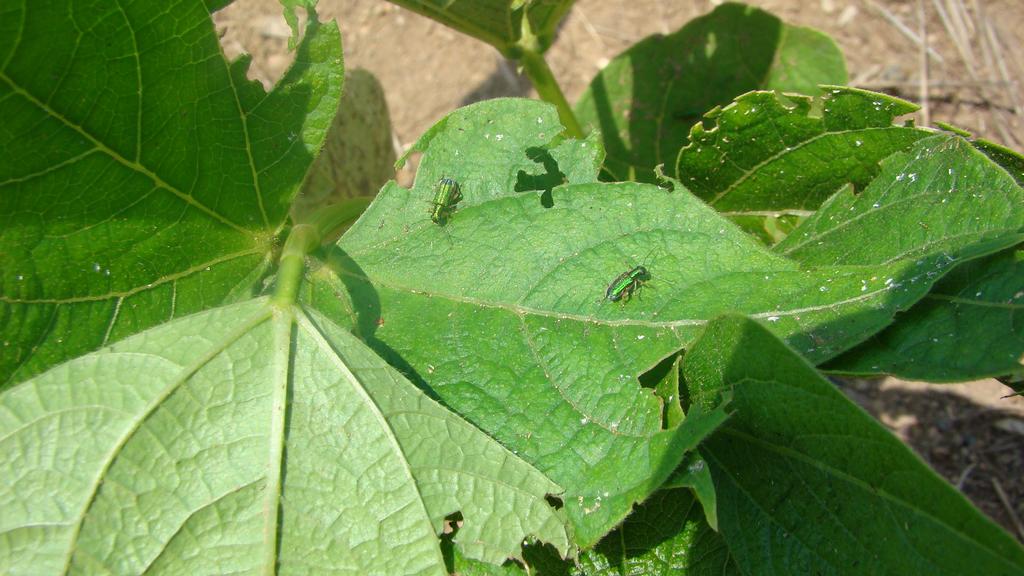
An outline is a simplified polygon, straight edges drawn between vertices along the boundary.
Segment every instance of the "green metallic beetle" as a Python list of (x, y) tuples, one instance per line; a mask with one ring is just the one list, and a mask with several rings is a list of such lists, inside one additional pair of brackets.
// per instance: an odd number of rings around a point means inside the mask
[(462, 200), (462, 196), (459, 184), (454, 180), (448, 177), (442, 177), (439, 181), (435, 188), (435, 194), (432, 202), (431, 219), (435, 224), (444, 225), (454, 212), (458, 203)]
[(608, 286), (606, 292), (606, 299), (613, 302), (617, 302), (624, 299), (628, 302), (631, 298), (643, 285), (647, 281), (652, 277), (646, 267), (642, 265), (638, 265), (616, 277)]

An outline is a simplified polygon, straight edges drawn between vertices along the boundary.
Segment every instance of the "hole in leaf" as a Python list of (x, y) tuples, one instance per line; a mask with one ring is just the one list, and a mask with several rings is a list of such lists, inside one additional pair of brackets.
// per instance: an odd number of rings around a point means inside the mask
[(455, 512), (445, 518), (440, 539), (440, 546), (444, 562), (448, 573), (451, 574), (455, 573), (455, 561), (454, 538), (463, 521), (462, 512)]
[(677, 424), (681, 421), (683, 414), (680, 400), (681, 390), (681, 354), (673, 354), (662, 360), (654, 367), (641, 375), (639, 379), (642, 386), (653, 390), (660, 399), (662, 404), (662, 428), (667, 429)]
[(526, 150), (527, 157), (544, 168), (544, 172), (539, 174), (530, 174), (523, 170), (519, 170), (514, 188), (516, 192), (542, 191), (541, 199), (542, 205), (547, 208), (554, 206), (551, 192), (553, 188), (566, 182), (567, 178), (560, 170), (556, 160), (552, 157), (547, 149), (538, 147), (531, 147)]
[(460, 510), (451, 514), (446, 517), (443, 524), (443, 534), (451, 534), (453, 535), (458, 532), (459, 528), (463, 525), (464, 519)]
[(557, 510), (561, 509), (564, 505), (563, 500), (559, 497), (555, 495), (551, 494), (546, 494), (544, 498), (550, 506)]
[(652, 368), (646, 372), (640, 375), (639, 380), (643, 387), (656, 390), (658, 385), (664, 378), (668, 377), (678, 355), (673, 354), (665, 358)]

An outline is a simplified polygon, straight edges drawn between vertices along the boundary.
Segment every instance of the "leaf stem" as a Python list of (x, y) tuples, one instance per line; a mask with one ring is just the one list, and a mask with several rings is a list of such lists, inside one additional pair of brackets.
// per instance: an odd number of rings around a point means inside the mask
[(282, 250), (277, 277), (277, 283), (273, 297), (275, 303), (283, 305), (290, 305), (296, 302), (299, 287), (302, 279), (305, 262), (305, 257), (319, 246), (321, 236), (317, 227), (311, 224), (298, 224), (292, 228)]
[(584, 139), (584, 133), (544, 57), (539, 51), (524, 48), (519, 59), (527, 76), (537, 91), (541, 99), (556, 106), (561, 121), (566, 128), (566, 133), (573, 138)]

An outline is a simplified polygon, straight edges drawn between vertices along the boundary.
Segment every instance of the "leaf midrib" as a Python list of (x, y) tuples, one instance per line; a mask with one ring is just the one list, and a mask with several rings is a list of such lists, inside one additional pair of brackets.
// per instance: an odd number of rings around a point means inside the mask
[(937, 293), (931, 293), (926, 296), (927, 299), (949, 302), (957, 305), (970, 306), (975, 306), (985, 308), (998, 308), (1012, 310), (1017, 310), (1024, 309), (1024, 304), (1017, 304), (1010, 302), (998, 302), (987, 300), (981, 300), (966, 298), (960, 296)]
[[(655, 329), (672, 329), (684, 326), (702, 326), (708, 323), (711, 319), (680, 319), (669, 321), (654, 321), (630, 319), (611, 320), (569, 313), (557, 312), (515, 304), (487, 301), (477, 298), (424, 290), (353, 273), (346, 269), (341, 272), (348, 277), (399, 292), (430, 298), (444, 299), (452, 302), (505, 311), (521, 318), (532, 316), (573, 321), (609, 327), (643, 327)], [(745, 314), (756, 319), (772, 317), (791, 316), (828, 310), (863, 301), (892, 290), (893, 286), (884, 286), (878, 289), (859, 293), (855, 296), (825, 304), (786, 310), (774, 310)], [(866, 267), (878, 270), (876, 266)]]

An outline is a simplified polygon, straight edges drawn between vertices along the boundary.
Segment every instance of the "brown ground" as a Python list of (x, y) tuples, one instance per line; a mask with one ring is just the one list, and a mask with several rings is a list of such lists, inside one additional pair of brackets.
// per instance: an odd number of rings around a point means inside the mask
[[(942, 386), (888, 381), (853, 381), (842, 384), (845, 391), (913, 447), (930, 464), (1012, 534), (1024, 538), (1024, 397), (1002, 398), (1011, 391), (992, 379), (969, 385)], [(396, 147), (403, 151), (428, 127), (456, 107), (489, 97), (533, 95), (527, 83), (491, 47), (382, 0), (320, 0), (321, 19), (338, 18), (342, 31), (347, 69), (364, 68), (373, 73), (383, 85), (390, 109)], [(1024, 58), (1015, 52), (1024, 42), (1024, 0), (923, 0), (927, 13), (927, 45), (939, 58), (929, 58), (927, 110), (931, 120), (951, 123), (1018, 150), (1024, 150), (1024, 96), (1017, 81), (1024, 77)], [(912, 34), (920, 30), (917, 0), (748, 0), (749, 4), (768, 9), (789, 23), (822, 29), (836, 39), (846, 56), (852, 85), (891, 93), (921, 103), (922, 47), (894, 24), (901, 21)], [(646, 35), (671, 32), (690, 19), (712, 9), (719, 2), (703, 0), (578, 0), (547, 57), (570, 102), (576, 100), (595, 73), (610, 59)], [(291, 62), (286, 49), (289, 32), (275, 0), (239, 0), (215, 16), (229, 57), (247, 51), (255, 56), (250, 75), (269, 86)], [(956, 7), (971, 6), (966, 18), (956, 18)], [(408, 182), (412, 174), (407, 170), (398, 179)]]

